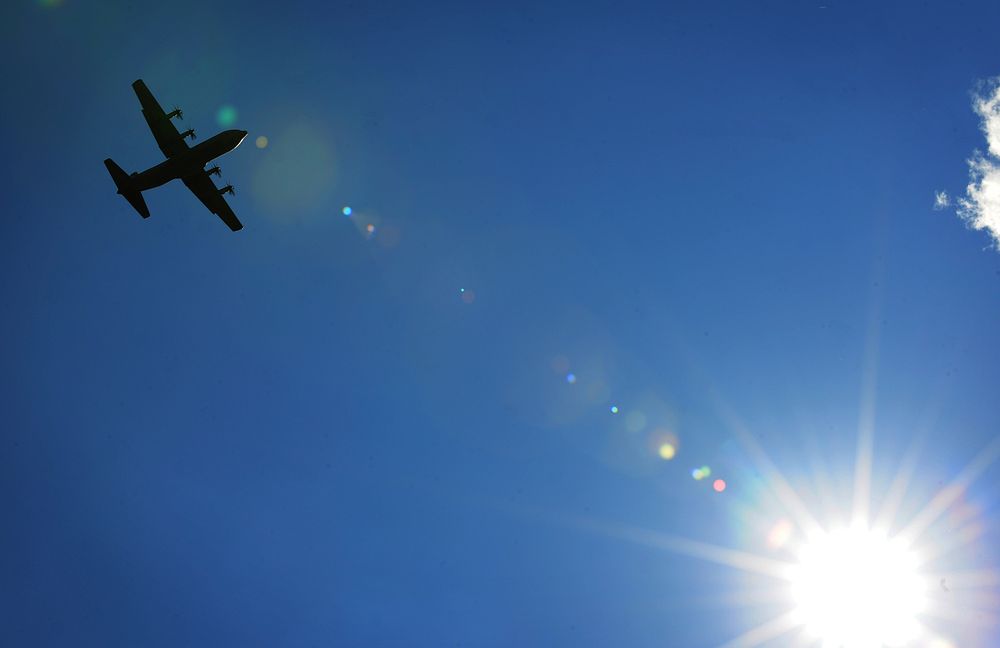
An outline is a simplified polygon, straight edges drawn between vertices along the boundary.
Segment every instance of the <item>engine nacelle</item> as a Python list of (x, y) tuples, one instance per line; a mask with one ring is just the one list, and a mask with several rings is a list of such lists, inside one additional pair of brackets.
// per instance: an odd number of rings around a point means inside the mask
[(214, 175), (221, 178), (221, 168), (217, 165), (207, 169), (207, 173), (211, 176), (212, 175)]
[(171, 119), (175, 117), (179, 119), (183, 120), (183, 111), (179, 108), (175, 107), (172, 111), (166, 114), (167, 119)]
[(235, 195), (234, 187), (230, 184), (218, 190), (221, 195), (227, 194)]
[(196, 139), (196, 135), (194, 129), (189, 129), (181, 133), (180, 132), (181, 139), (185, 138), (190, 137), (192, 141)]

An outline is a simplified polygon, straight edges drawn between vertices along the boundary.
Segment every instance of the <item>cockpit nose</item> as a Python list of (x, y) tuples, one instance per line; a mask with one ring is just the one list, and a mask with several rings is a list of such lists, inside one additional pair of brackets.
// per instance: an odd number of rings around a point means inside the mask
[(238, 135), (239, 133), (239, 138), (237, 142), (237, 147), (245, 139), (248, 134), (248, 131), (242, 130), (237, 130)]

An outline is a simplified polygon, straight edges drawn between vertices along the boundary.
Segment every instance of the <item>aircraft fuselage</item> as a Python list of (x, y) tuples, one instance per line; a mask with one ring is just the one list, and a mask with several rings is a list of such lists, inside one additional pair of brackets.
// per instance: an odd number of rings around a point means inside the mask
[(160, 186), (174, 179), (183, 178), (201, 172), (208, 162), (235, 149), (247, 135), (247, 131), (233, 129), (221, 132), (177, 155), (167, 159), (153, 167), (129, 177), (129, 185), (137, 191), (143, 191)]

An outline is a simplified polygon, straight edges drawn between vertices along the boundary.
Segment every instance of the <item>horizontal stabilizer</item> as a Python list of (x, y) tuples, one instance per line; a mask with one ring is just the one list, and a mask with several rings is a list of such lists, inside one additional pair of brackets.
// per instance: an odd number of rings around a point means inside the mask
[(103, 161), (116, 185), (119, 194), (123, 196), (143, 218), (148, 218), (150, 213), (140, 191), (132, 188), (128, 174), (111, 159), (109, 158)]

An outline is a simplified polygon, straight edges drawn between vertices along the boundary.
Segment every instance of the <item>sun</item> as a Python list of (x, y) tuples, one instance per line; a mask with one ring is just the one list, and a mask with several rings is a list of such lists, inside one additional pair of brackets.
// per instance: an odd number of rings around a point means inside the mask
[[(872, 501), (870, 444), (862, 443), (855, 471), (855, 496), (829, 508), (817, 504), (817, 499), (835, 501), (836, 491), (828, 491), (813, 499), (789, 482), (748, 433), (740, 438), (763, 480), (745, 508), (759, 519), (751, 523), (760, 534), (759, 542), (768, 548), (762, 553), (724, 546), (672, 534), (587, 519), (572, 520), (577, 527), (731, 568), (760, 578), (760, 589), (733, 596), (734, 607), (768, 605), (769, 611), (760, 621), (723, 644), (721, 648), (758, 648), (780, 639), (793, 648), (952, 648), (979, 644), (976, 638), (993, 631), (1000, 622), (1000, 600), (995, 593), (1000, 574), (983, 551), (985, 527), (976, 506), (963, 503), (974, 481), (1000, 457), (1000, 435), (992, 440), (921, 506), (903, 505), (913, 475), (917, 474), (919, 445), (913, 443), (875, 507)], [(840, 520), (854, 520), (845, 526)]]
[(800, 549), (797, 564), (791, 569), (790, 578), (796, 621), (825, 646), (849, 648), (873, 648), (905, 645), (919, 634), (921, 627), (918, 618), (926, 609), (926, 580), (919, 571), (919, 559), (901, 538), (891, 538), (860, 524), (848, 528), (814, 534)]
[[(920, 453), (926, 436), (916, 436), (899, 458), (895, 469), (875, 460), (875, 431), (870, 383), (863, 399), (853, 470), (818, 458), (814, 476), (799, 468), (790, 480), (769, 456), (758, 439), (727, 405), (719, 408), (742, 452), (738, 456), (748, 466), (744, 485), (738, 477), (715, 488), (741, 495), (741, 503), (732, 510), (750, 532), (754, 548), (729, 547), (678, 535), (588, 519), (573, 519), (573, 526), (727, 567), (761, 579), (755, 589), (732, 594), (732, 606), (767, 610), (756, 623), (724, 643), (720, 648), (757, 648), (779, 640), (795, 648), (952, 648), (983, 644), (977, 641), (1000, 626), (1000, 599), (995, 592), (1000, 576), (984, 535), (991, 528), (985, 522), (972, 485), (1000, 459), (1000, 436), (995, 436), (963, 466), (934, 490), (921, 483)], [(692, 473), (699, 480), (709, 468), (703, 466)], [(926, 498), (922, 504), (911, 501), (916, 493)], [(842, 478), (834, 480), (830, 477), (843, 469)]]

